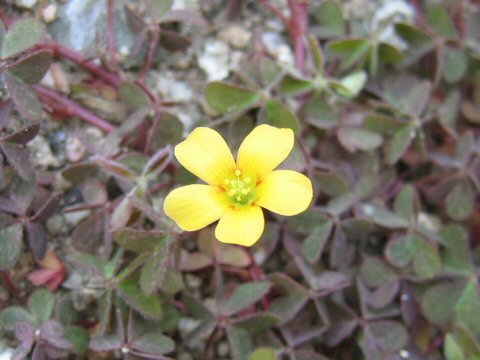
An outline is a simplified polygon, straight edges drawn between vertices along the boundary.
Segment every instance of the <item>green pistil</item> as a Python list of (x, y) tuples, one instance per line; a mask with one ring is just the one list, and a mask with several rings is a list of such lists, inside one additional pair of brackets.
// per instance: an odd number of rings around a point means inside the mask
[(240, 178), (241, 174), (240, 170), (237, 169), (235, 172), (236, 179), (225, 179), (226, 190), (227, 194), (230, 198), (235, 204), (243, 205), (247, 205), (253, 203), (254, 192), (252, 188), (252, 182), (251, 178), (247, 177), (243, 179)]

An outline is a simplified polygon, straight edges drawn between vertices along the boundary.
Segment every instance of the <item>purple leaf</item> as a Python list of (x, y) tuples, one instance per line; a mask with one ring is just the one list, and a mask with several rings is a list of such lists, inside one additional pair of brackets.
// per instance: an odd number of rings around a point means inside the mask
[(38, 344), (37, 344), (33, 352), (32, 356), (32, 360), (46, 360), (47, 358), (44, 345)]
[(36, 96), (31, 88), (20, 80), (13, 76), (5, 74), (5, 80), (7, 85), (7, 89), (15, 105), (17, 110), (23, 118), (33, 121), (38, 121), (42, 119), (43, 115), (43, 110), (41, 105)]
[(159, 150), (150, 158), (145, 167), (143, 171), (143, 175), (147, 175), (150, 177), (156, 176), (160, 173), (167, 167), (170, 162), (172, 158), (173, 153), (171, 147), (166, 147)]
[(43, 222), (47, 220), (52, 216), (55, 214), (59, 207), (61, 199), (62, 199), (62, 194), (58, 193), (57, 194), (53, 194), (40, 208), (30, 219), (31, 222)]
[(40, 128), (40, 123), (37, 122), (30, 125), (24, 127), (18, 131), (14, 133), (3, 138), (3, 141), (12, 143), (21, 144), (23, 145), (26, 144), (32, 140), (38, 135)]
[(27, 356), (30, 352), (34, 343), (33, 337), (29, 340), (23, 341), (15, 350), (11, 358), (11, 360), (21, 360), (26, 359)]
[(94, 351), (108, 351), (118, 349), (122, 347), (124, 340), (117, 334), (113, 334), (111, 335), (97, 336), (92, 338), (90, 342), (89, 348)]
[(0, 101), (0, 127), (3, 127), (7, 124), (14, 106), (14, 104), (11, 99), (9, 99), (5, 101)]
[(25, 180), (29, 180), (33, 178), (35, 173), (29, 161), (29, 153), (27, 149), (19, 145), (11, 143), (4, 143), (0, 145), (0, 146), (6, 158), (9, 163), (20, 176)]
[(15, 335), (18, 340), (22, 342), (30, 341), (34, 339), (35, 337), (35, 331), (32, 325), (29, 323), (25, 321), (21, 321), (16, 324), (15, 329)]
[(30, 222), (26, 224), (26, 228), (28, 236), (29, 245), (36, 259), (40, 260), (44, 258), (47, 248), (47, 234), (45, 229), (42, 224)]
[(105, 219), (105, 213), (102, 211), (94, 213), (77, 226), (73, 232), (72, 237), (72, 244), (74, 248), (80, 251), (85, 252), (94, 252), (97, 247), (101, 244), (102, 240), (102, 235), (104, 231)]

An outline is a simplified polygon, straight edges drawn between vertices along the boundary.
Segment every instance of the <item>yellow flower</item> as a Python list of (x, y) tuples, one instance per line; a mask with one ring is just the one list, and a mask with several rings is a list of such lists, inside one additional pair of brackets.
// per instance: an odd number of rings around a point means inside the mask
[(198, 230), (218, 220), (215, 235), (218, 241), (246, 246), (252, 246), (262, 235), (264, 228), (264, 217), (261, 207), (282, 215), (295, 215), (305, 210), (311, 202), (313, 194), (311, 181), (301, 173), (288, 170), (274, 170), (288, 155), (294, 146), (294, 136), (292, 130), (284, 128), (278, 128), (267, 125), (259, 125), (244, 140), (239, 149), (236, 163), (227, 144), (220, 134), (214, 130), (203, 127), (197, 128), (182, 142), (175, 147), (175, 156), (183, 166), (209, 185), (199, 184), (189, 185), (175, 189), (166, 198), (164, 204), (164, 212), (176, 222), (179, 227), (186, 231)]

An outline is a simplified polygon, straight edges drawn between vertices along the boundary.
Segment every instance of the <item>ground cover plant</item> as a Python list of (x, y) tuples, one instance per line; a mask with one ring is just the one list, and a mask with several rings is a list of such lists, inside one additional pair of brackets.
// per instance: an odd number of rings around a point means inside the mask
[(478, 278), (480, 259), (480, 140), (480, 6), (477, 1), (395, 0), (196, 0), (68, 0), (6, 0), (0, 7), (0, 359), (232, 359), (236, 360), (395, 359), (480, 359), (480, 292)]

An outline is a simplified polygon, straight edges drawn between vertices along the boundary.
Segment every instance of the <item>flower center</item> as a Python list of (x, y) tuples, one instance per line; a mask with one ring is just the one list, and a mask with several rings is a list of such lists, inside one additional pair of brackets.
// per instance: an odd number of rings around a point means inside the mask
[(252, 181), (250, 177), (241, 178), (242, 173), (238, 168), (235, 172), (235, 178), (231, 179), (225, 179), (226, 190), (227, 194), (235, 204), (245, 205), (250, 204), (254, 199), (254, 186), (252, 185)]

